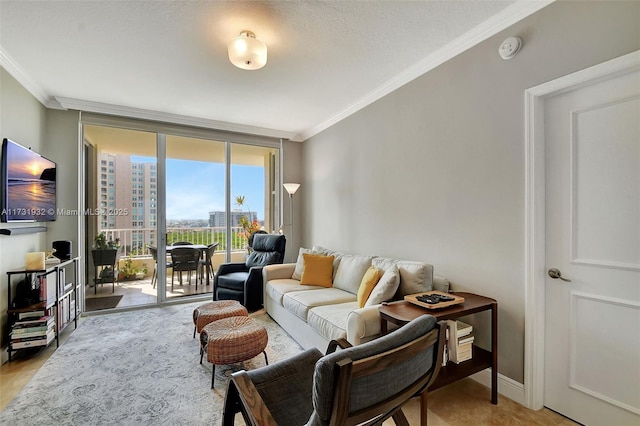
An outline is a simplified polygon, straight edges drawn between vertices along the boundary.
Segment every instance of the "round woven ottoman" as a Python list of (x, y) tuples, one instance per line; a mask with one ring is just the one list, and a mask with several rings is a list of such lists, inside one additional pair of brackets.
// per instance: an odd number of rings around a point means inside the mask
[(208, 362), (212, 363), (212, 379), (211, 388), (214, 388), (215, 370), (215, 365), (226, 365), (246, 361), (263, 352), (265, 358), (265, 362), (268, 366), (268, 360), (265, 350), (268, 340), (267, 330), (251, 317), (245, 316), (236, 316), (218, 320), (207, 325), (202, 330), (200, 336), (203, 347), (200, 360), (202, 364), (203, 353), (206, 352)]
[(196, 332), (201, 333), (202, 328), (210, 323), (224, 318), (236, 316), (247, 316), (249, 311), (237, 301), (233, 300), (223, 300), (221, 301), (214, 301), (201, 305), (194, 309), (193, 313), (194, 331), (193, 337), (195, 338)]

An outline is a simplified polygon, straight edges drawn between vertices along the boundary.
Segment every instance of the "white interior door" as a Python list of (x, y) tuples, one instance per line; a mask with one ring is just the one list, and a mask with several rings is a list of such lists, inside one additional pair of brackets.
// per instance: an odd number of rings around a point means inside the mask
[(546, 245), (545, 272), (555, 267), (567, 281), (547, 275), (545, 286), (544, 405), (584, 424), (603, 425), (640, 425), (640, 72), (620, 74), (544, 99)]

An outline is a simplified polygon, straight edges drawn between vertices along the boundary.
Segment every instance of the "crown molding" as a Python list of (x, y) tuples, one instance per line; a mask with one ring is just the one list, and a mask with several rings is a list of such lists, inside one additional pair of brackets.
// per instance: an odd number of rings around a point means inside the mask
[(521, 20), (554, 2), (556, 0), (519, 0), (491, 18), (477, 26), (389, 80), (342, 111), (320, 124), (306, 131), (297, 134), (291, 139), (295, 141), (304, 141), (339, 122), (381, 98), (440, 65)]
[(34, 79), (29, 76), (22, 70), (11, 56), (10, 56), (0, 44), (0, 65), (43, 105), (46, 106), (50, 98), (46, 92)]
[(63, 109), (67, 109), (133, 118), (204, 128), (283, 139), (290, 139), (295, 133), (279, 130), (233, 123), (158, 111), (90, 101), (78, 99), (61, 97), (55, 97), (54, 99)]

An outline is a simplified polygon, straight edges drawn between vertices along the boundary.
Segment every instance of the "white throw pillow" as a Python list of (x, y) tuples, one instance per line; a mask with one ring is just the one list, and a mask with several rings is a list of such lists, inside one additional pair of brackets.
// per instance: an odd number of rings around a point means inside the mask
[(361, 282), (367, 270), (372, 264), (372, 256), (365, 256), (345, 255), (340, 258), (340, 262), (337, 269), (333, 283), (333, 287), (347, 291), (353, 294), (357, 294)]
[(302, 274), (304, 270), (304, 261), (303, 254), (308, 254), (312, 253), (312, 249), (300, 248), (296, 263), (295, 269), (292, 276), (292, 279), (297, 280), (301, 280)]
[(366, 302), (364, 307), (380, 304), (383, 302), (392, 300), (400, 284), (400, 274), (396, 265), (391, 265), (384, 273), (374, 288)]

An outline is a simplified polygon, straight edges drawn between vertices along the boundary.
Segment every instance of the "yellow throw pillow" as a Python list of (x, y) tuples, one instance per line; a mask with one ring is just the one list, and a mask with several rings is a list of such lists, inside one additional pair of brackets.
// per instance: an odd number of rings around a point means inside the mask
[(300, 284), (305, 285), (315, 285), (325, 287), (332, 287), (332, 277), (334, 256), (329, 256), (303, 253), (304, 267), (301, 278)]
[(367, 300), (371, 294), (376, 285), (379, 281), (382, 276), (382, 270), (378, 269), (373, 266), (370, 266), (363, 277), (359, 287), (357, 297), (358, 307), (363, 308)]

